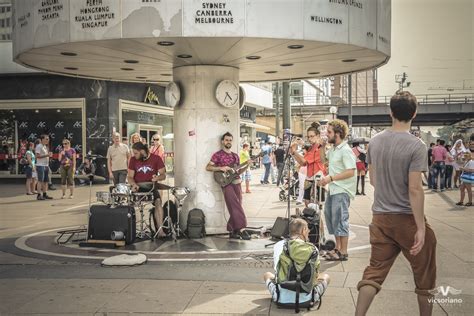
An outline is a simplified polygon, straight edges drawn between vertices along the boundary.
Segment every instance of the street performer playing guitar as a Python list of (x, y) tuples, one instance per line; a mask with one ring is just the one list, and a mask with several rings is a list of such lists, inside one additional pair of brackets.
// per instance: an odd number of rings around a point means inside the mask
[[(222, 173), (226, 175), (233, 175), (232, 180), (228, 185), (226, 181), (221, 182), (225, 202), (227, 206), (230, 216), (227, 225), (227, 229), (232, 239), (237, 239), (250, 240), (250, 236), (245, 229), (247, 225), (247, 220), (242, 205), (242, 195), (240, 174), (242, 174), (248, 167), (248, 162), (245, 166), (239, 165), (240, 160), (239, 155), (231, 151), (233, 136), (228, 132), (222, 136), (221, 140), (223, 148), (219, 151), (213, 154), (211, 159), (206, 168), (207, 171), (218, 173)], [(239, 168), (234, 169), (237, 165)]]

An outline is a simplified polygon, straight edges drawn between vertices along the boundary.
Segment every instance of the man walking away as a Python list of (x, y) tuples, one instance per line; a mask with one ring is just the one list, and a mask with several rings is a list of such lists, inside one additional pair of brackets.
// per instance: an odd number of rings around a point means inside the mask
[(130, 153), (129, 149), (126, 145), (121, 142), (121, 135), (117, 132), (113, 134), (113, 144), (108, 148), (107, 155), (107, 162), (109, 173), (109, 177), (113, 179), (114, 185), (121, 183), (125, 183), (127, 178), (127, 168), (128, 162), (130, 158)]
[(277, 186), (278, 186), (283, 182), (282, 177), (283, 172), (284, 168), (285, 151), (283, 145), (284, 144), (280, 144), (278, 148), (275, 150), (274, 154), (277, 168), (278, 172), (277, 179)]
[[(436, 192), (438, 188), (438, 184), (439, 182), (439, 187), (442, 193), (445, 189), (445, 182), (446, 166), (445, 162), (447, 157), (447, 151), (445, 147), (445, 140), (440, 140), (438, 144), (432, 149), (432, 157), (433, 179), (433, 192)], [(439, 180), (437, 179), (439, 175)]]
[(36, 146), (35, 150), (36, 160), (36, 167), (38, 178), (38, 191), (37, 200), (53, 199), (47, 195), (48, 188), (49, 174), (49, 160), (52, 154), (49, 150), (48, 146), (49, 142), (49, 136), (45, 134), (40, 136), (40, 143)]
[(424, 316), (432, 314), (432, 305), (429, 300), (436, 283), (436, 236), (424, 217), (424, 192), (422, 184), (422, 172), (426, 171), (427, 152), (425, 144), (419, 139), (409, 133), (411, 123), (416, 114), (418, 104), (415, 97), (408, 92), (402, 91), (393, 96), (390, 103), (392, 122), (392, 127), (378, 134), (372, 139), (368, 148), (369, 177), (371, 183), (375, 190), (374, 202), (372, 208), (373, 213), (372, 222), (369, 227), (370, 241), (372, 246), (370, 262), (364, 272), (362, 280), (358, 284), (359, 294), (356, 309), (357, 316), (366, 314), (375, 296), (381, 289), (382, 285), (398, 255), (401, 251), (411, 265), (413, 271), (420, 314)]
[(329, 143), (334, 146), (328, 151), (327, 158), (329, 162), (329, 175), (323, 178), (319, 183), (320, 187), (329, 184), (329, 193), (325, 203), (325, 213), (326, 223), (329, 234), (333, 234), (336, 239), (336, 249), (327, 255), (326, 259), (330, 261), (348, 261), (349, 218), (349, 212), (350, 200), (355, 198), (356, 190), (356, 158), (352, 150), (345, 140), (350, 130), (344, 121), (336, 119), (328, 123), (327, 135)]
[(428, 178), (427, 180), (429, 189), (433, 189), (433, 179), (432, 160), (432, 151), (435, 146), (435, 144), (434, 143), (430, 143), (430, 146), (428, 150)]
[(263, 184), (269, 184), (269, 178), (271, 170), (272, 160), (271, 156), (272, 150), (271, 143), (269, 140), (261, 149), (264, 154), (262, 160), (262, 162), (265, 168), (265, 171), (263, 179), (261, 182)]

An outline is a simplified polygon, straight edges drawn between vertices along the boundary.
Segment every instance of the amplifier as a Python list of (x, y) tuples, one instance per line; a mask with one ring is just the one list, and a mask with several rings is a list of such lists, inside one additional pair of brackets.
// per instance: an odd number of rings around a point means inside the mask
[(88, 232), (88, 240), (111, 240), (112, 232), (122, 232), (126, 244), (133, 244), (136, 236), (136, 220), (134, 208), (127, 206), (121, 206), (111, 207), (107, 205), (99, 204), (95, 205), (92, 205), (89, 211)]

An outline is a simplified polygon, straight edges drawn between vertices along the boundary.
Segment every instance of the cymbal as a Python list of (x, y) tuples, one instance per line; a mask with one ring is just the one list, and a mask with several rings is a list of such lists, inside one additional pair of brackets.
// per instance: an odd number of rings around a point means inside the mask
[[(145, 189), (150, 190), (153, 188), (153, 182), (142, 182), (136, 184), (141, 188)], [(154, 188), (158, 190), (169, 190), (174, 188), (165, 184), (159, 183), (155, 183)]]

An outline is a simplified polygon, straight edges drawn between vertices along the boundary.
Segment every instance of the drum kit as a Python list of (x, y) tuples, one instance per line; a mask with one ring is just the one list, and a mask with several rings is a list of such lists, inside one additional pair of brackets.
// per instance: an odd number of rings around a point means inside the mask
[[(179, 214), (182, 208), (184, 201), (191, 191), (186, 187), (173, 187), (162, 183), (144, 182), (137, 184), (139, 188), (138, 192), (133, 192), (130, 185), (122, 183), (110, 188), (110, 192), (96, 192), (97, 201), (105, 204), (112, 208), (119, 206), (128, 206), (138, 211), (140, 215), (137, 221), (137, 230), (136, 237), (140, 239), (149, 239), (153, 240), (163, 233), (175, 241), (184, 234), (179, 225)], [(168, 200), (164, 203), (166, 212), (163, 219), (162, 224), (158, 227), (155, 216), (154, 199), (154, 190), (160, 190), (167, 191), (167, 196)], [(177, 212), (175, 221), (173, 221), (170, 211), (170, 203), (174, 203), (169, 199), (172, 194), (175, 199), (176, 210)], [(148, 218), (145, 214), (146, 209), (148, 209)]]

